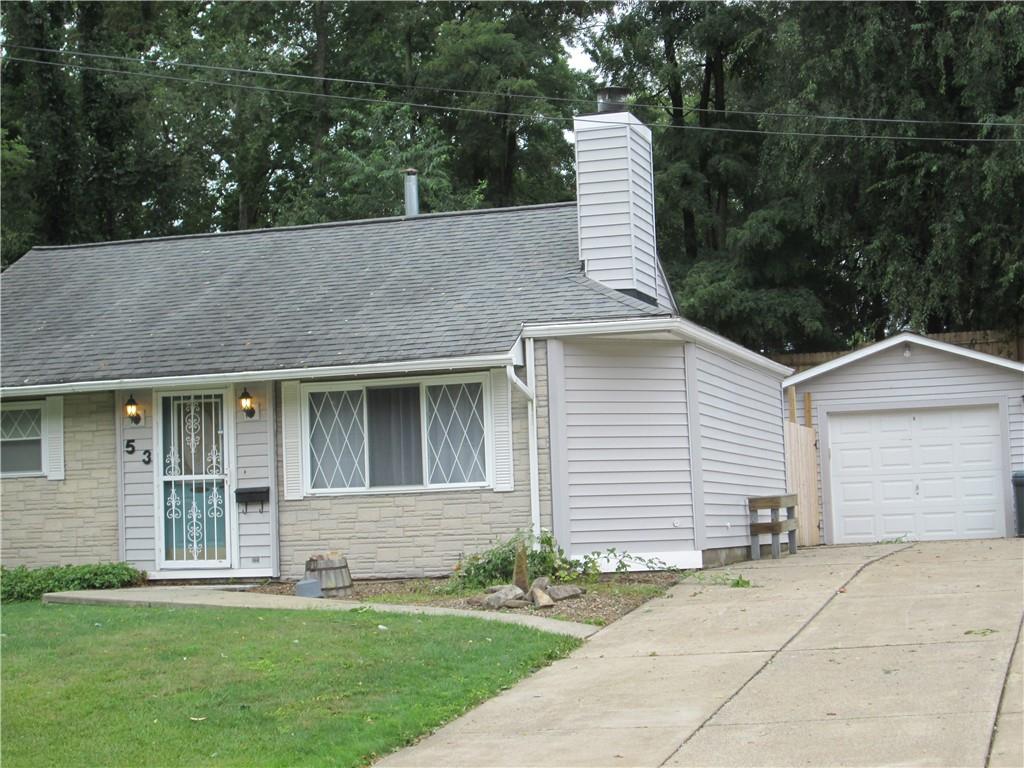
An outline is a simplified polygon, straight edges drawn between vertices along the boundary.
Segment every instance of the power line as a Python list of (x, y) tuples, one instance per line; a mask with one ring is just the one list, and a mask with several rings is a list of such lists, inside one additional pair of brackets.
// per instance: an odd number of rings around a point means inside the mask
[[(538, 100), (563, 103), (592, 104), (593, 100), (579, 98), (443, 87), (417, 84), (403, 84), (361, 79), (354, 79), (283, 72), (174, 61), (141, 59), (136, 57), (82, 51), (71, 49), (60, 49), (15, 45), (9, 47), (36, 52), (78, 57), (95, 58), (162, 67), (179, 67), (232, 73), (328, 82), (409, 90), (416, 90), (467, 95), (476, 95)], [(793, 118), (834, 121), (878, 123), (888, 124), (899, 123), (923, 125), (949, 125), (1002, 128), (1024, 127), (1024, 123), (1009, 122), (961, 121), (906, 118), (867, 117), (766, 111), (720, 110), (709, 108), (687, 107), (687, 113), (696, 112), (726, 116), (735, 115), (757, 117)], [(668, 105), (636, 103), (630, 106), (637, 108), (668, 109)]]
[[(529, 120), (545, 120), (550, 122), (607, 124), (601, 119), (590, 119), (586, 116), (567, 117), (540, 113), (521, 113), (460, 106), (442, 105), (366, 97), (339, 95), (230, 82), (89, 66), (71, 62), (48, 61), (11, 56), (3, 55), (3, 60), (56, 67), (66, 67), (81, 70), (195, 84), (218, 86), (253, 91), (364, 103), (385, 104), (432, 110), (507, 117)], [(639, 123), (652, 129), (665, 130), (683, 130), (724, 133), (802, 137), (886, 140), (897, 141), (986, 143), (1024, 143), (1024, 138), (946, 137), (903, 136), (880, 134), (862, 134), (786, 131), (735, 128), (716, 126), (682, 125), (650, 123)]]

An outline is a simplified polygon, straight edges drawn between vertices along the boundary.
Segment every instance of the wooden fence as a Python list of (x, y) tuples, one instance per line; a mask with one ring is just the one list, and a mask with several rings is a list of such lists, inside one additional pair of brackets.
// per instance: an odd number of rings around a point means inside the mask
[[(924, 334), (930, 338), (1017, 361), (1024, 361), (1024, 332), (1002, 331), (995, 330)], [(783, 353), (771, 356), (775, 361), (794, 368), (797, 373), (849, 353), (849, 350), (841, 351), (802, 353)]]
[(821, 543), (819, 523), (820, 517), (818, 490), (816, 447), (816, 434), (813, 428), (802, 426), (794, 421), (786, 421), (785, 426), (785, 443), (788, 492), (797, 494), (798, 545), (803, 546), (813, 546)]

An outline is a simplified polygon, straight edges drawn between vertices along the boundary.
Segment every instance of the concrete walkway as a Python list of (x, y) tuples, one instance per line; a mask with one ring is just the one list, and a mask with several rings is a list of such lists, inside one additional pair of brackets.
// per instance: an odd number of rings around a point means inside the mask
[(179, 607), (252, 608), (263, 610), (332, 610), (336, 611), (371, 610), (379, 612), (442, 616), (460, 616), (528, 626), (543, 631), (584, 639), (596, 633), (598, 628), (590, 625), (530, 615), (426, 606), (373, 603), (343, 600), (308, 598), (208, 587), (167, 586), (163, 587), (144, 587), (116, 590), (88, 590), (44, 594), (43, 603)]
[[(782, 560), (743, 564), (687, 581), (600, 632), (573, 655), (541, 671), (415, 745), (381, 760), (379, 766), (676, 766), (833, 765), (1022, 766), (1020, 633), (1024, 604), (1024, 540), (992, 541), (816, 548)], [(744, 574), (756, 587), (747, 589), (712, 584), (721, 573)]]

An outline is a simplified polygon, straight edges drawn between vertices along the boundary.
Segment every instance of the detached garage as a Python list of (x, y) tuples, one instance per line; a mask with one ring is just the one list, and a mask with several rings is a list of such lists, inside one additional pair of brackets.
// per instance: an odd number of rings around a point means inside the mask
[(872, 542), (903, 537), (909, 540), (996, 538), (1015, 534), (1012, 502), (1011, 473), (1024, 470), (1024, 364), (911, 334), (905, 333), (790, 377), (783, 386), (795, 387), (798, 403), (810, 393), (814, 425), (818, 434), (818, 462), (824, 542), (834, 544)]

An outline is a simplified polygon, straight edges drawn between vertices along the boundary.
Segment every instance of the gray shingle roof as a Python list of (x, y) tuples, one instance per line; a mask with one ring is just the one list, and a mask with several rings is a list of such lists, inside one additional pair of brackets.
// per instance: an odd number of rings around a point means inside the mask
[(59, 383), (390, 362), (506, 352), (516, 340), (522, 323), (640, 317), (669, 314), (586, 278), (579, 269), (575, 203), (241, 232), (34, 249), (3, 273), (0, 360), (3, 387)]

